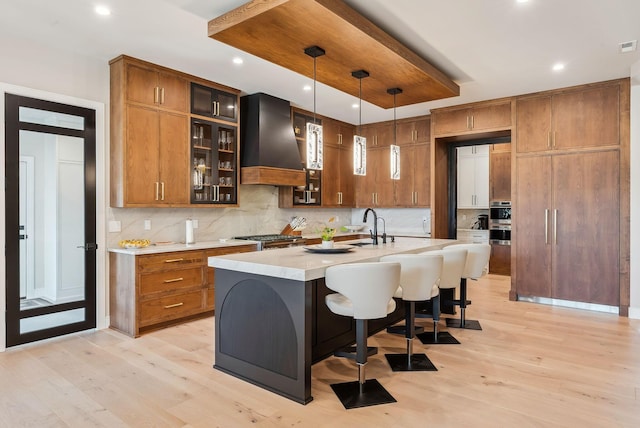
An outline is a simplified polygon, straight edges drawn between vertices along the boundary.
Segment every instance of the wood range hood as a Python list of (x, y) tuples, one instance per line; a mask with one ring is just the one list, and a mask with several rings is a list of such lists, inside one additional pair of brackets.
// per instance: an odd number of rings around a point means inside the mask
[(316, 79), (324, 84), (354, 96), (359, 97), (359, 81), (350, 74), (357, 70), (366, 70), (370, 76), (362, 81), (362, 99), (384, 109), (393, 108), (394, 99), (386, 91), (390, 88), (401, 88), (403, 92), (396, 97), (396, 106), (408, 105), (451, 97), (459, 95), (459, 86), (434, 66), (385, 32), (341, 0), (253, 0), (223, 15), (211, 20), (208, 24), (208, 35), (212, 38), (313, 79), (313, 60), (304, 53), (305, 47), (318, 46), (327, 52), (317, 62)]

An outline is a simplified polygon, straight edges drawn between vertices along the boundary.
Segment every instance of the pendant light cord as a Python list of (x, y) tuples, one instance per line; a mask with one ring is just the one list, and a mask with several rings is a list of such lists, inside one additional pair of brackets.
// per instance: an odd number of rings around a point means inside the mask
[(393, 96), (393, 100), (394, 120), (394, 145), (397, 145), (397, 129), (396, 110), (396, 97), (397, 93), (395, 92), (394, 92)]
[(317, 124), (316, 117), (316, 81), (317, 83), (316, 74), (316, 68), (317, 58), (315, 57), (313, 58), (314, 62), (314, 74), (313, 81), (314, 79), (313, 96), (313, 108), (314, 112), (313, 119), (314, 124)]
[(360, 78), (359, 81), (359, 117), (358, 134), (361, 135), (361, 127), (362, 107), (362, 78)]

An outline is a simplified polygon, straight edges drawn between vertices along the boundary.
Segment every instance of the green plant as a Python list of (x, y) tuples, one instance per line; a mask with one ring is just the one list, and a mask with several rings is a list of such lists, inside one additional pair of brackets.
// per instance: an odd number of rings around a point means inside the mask
[(330, 226), (330, 224), (334, 222), (334, 217), (331, 217), (328, 222), (328, 224), (326, 224), (322, 227), (320, 231), (321, 239), (324, 241), (329, 241), (333, 240), (333, 238), (336, 232), (336, 228)]

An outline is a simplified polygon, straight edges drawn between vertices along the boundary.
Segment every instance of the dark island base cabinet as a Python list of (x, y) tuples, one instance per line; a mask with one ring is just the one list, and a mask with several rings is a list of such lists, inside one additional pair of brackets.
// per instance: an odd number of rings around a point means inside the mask
[[(332, 314), (324, 303), (324, 297), (333, 292), (326, 287), (323, 278), (305, 282), (227, 270), (217, 268), (216, 273), (215, 368), (234, 376), (303, 404), (311, 402), (311, 365), (333, 354), (335, 350), (355, 343), (355, 327), (352, 319)], [(402, 319), (404, 315), (403, 305), (398, 302), (397, 309), (386, 318), (369, 322), (369, 333), (372, 334)]]

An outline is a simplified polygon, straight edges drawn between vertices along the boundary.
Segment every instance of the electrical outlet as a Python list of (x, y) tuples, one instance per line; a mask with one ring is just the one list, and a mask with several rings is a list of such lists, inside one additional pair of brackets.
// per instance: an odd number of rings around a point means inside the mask
[(144, 222), (144, 230), (151, 230), (151, 220), (149, 219), (145, 219)]
[(463, 214), (462, 216), (462, 220), (466, 220), (467, 218), (466, 214)]
[(198, 220), (193, 219), (192, 222), (193, 228), (196, 229), (197, 229), (199, 224), (198, 221)]
[(122, 232), (121, 231), (121, 222), (119, 221), (109, 221), (108, 224), (108, 231), (112, 233)]

